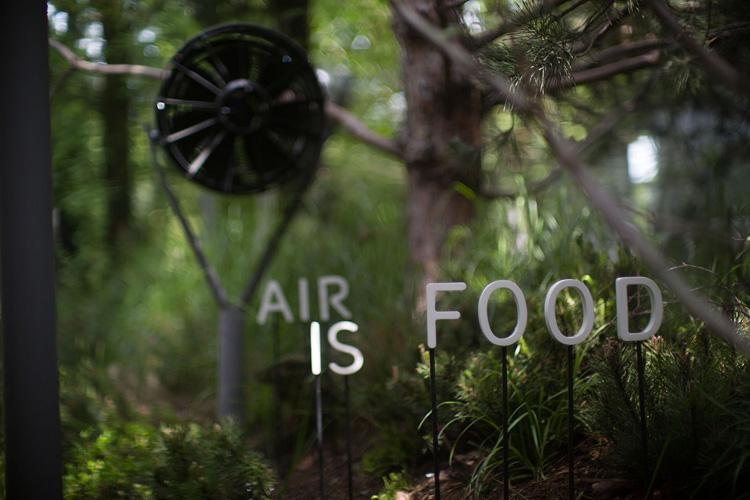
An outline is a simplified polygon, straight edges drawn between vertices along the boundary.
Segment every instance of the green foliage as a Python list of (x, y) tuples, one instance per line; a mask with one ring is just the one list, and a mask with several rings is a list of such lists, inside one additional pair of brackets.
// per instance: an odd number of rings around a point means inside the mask
[(411, 487), (411, 480), (408, 474), (404, 471), (398, 473), (394, 472), (389, 474), (387, 477), (383, 477), (384, 486), (382, 491), (377, 495), (372, 495), (371, 500), (394, 500), (398, 491), (407, 490)]
[(225, 499), (268, 498), (275, 481), (269, 467), (261, 457), (248, 449), (242, 433), (236, 424), (229, 422), (211, 427), (200, 427), (194, 424), (156, 428), (143, 422), (118, 423), (100, 430), (92, 430), (82, 435), (82, 442), (74, 447), (64, 478), (65, 497), (73, 499), (171, 499)]
[[(646, 407), (649, 470), (653, 476), (646, 479), (653, 485), (666, 484), (692, 498), (700, 498), (706, 495), (725, 498), (746, 498), (749, 490), (748, 475), (750, 471), (750, 430), (746, 422), (750, 389), (750, 365), (746, 355), (741, 354), (706, 333), (687, 328), (668, 338), (656, 337), (644, 344), (646, 355)], [(609, 447), (608, 455), (615, 465), (636, 477), (642, 476), (643, 464), (642, 456), (637, 374), (633, 346), (612, 341), (605, 346), (595, 360), (600, 381), (591, 401), (592, 427), (600, 433)]]

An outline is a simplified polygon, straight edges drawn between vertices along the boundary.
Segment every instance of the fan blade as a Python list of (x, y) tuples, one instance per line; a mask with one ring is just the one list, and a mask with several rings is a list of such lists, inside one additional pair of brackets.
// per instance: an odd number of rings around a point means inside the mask
[(200, 75), (194, 71), (173, 60), (172, 62), (176, 69), (177, 69), (181, 72), (213, 93), (217, 95), (221, 94), (221, 89), (220, 89)]
[(208, 101), (203, 101), (189, 100), (173, 98), (158, 98), (157, 101), (157, 108), (161, 102), (166, 105), (181, 106), (189, 106), (195, 108), (201, 109), (205, 109), (211, 111), (215, 111), (218, 106), (216, 102)]
[(268, 106), (272, 109), (278, 109), (291, 107), (295, 106), (306, 107), (313, 103), (320, 103), (321, 99), (314, 99), (303, 97), (301, 98), (297, 98), (290, 100), (282, 100), (274, 101)]
[(211, 42), (210, 42), (208, 37), (204, 34), (201, 39), (209, 54), (209, 57), (211, 62), (218, 72), (218, 74), (222, 80), (222, 85), (225, 86), (227, 81), (231, 80), (231, 75), (230, 77), (229, 71), (223, 61), (219, 57), (216, 50)]
[[(268, 149), (264, 150), (271, 153), (276, 157), (274, 160), (280, 159), (284, 162), (284, 166), (294, 165), (297, 159), (288, 153), (290, 149), (279, 136), (266, 128), (263, 132), (264, 139), (268, 139), (263, 142), (263, 147)], [(270, 168), (278, 168), (273, 165), (269, 165)]]
[(320, 130), (312, 129), (305, 124), (300, 122), (300, 120), (293, 120), (285, 119), (273, 114), (269, 114), (268, 118), (267, 127), (275, 131), (280, 132), (287, 136), (293, 133), (304, 134), (312, 138), (318, 138), (322, 135)]
[(198, 156), (190, 163), (188, 170), (188, 178), (192, 178), (202, 167), (211, 154), (216, 150), (227, 134), (225, 130), (222, 130), (214, 136), (209, 146), (202, 150)]
[(169, 144), (173, 143), (196, 133), (214, 125), (218, 123), (218, 118), (212, 117), (189, 127), (185, 129), (173, 133), (169, 135), (165, 138), (165, 142)]
[(277, 75), (274, 75), (273, 81), (268, 85), (265, 88), (270, 97), (274, 97), (281, 93), (285, 89), (289, 87), (289, 83), (297, 76), (299, 75), (299, 68), (294, 63), (285, 63), (281, 73)]

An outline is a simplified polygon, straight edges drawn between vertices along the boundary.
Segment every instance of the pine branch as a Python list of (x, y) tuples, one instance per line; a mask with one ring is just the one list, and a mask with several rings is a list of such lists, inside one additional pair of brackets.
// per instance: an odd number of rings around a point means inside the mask
[(537, 3), (534, 8), (529, 11), (522, 17), (506, 22), (501, 25), (472, 37), (467, 37), (466, 44), (469, 48), (477, 49), (481, 48), (489, 44), (495, 40), (511, 33), (519, 29), (523, 23), (532, 17), (548, 10), (551, 10), (563, 4), (570, 0), (547, 0), (542, 2)]
[(721, 81), (728, 87), (741, 95), (750, 96), (750, 80), (738, 71), (719, 55), (710, 51), (691, 34), (684, 30), (665, 4), (660, 0), (646, 0), (651, 9), (661, 22), (664, 28), (673, 35), (684, 48), (695, 55), (708, 73), (713, 77)]

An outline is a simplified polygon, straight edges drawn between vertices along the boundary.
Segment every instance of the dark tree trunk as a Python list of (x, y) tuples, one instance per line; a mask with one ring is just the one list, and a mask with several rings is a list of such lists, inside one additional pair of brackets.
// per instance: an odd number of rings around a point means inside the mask
[(270, 0), (268, 5), (275, 18), (278, 30), (290, 37), (307, 50), (309, 45), (309, 33), (308, 14), (309, 0)]
[[(126, 82), (126, 77), (118, 75), (107, 75), (101, 97), (101, 110), (103, 122), (103, 144), (105, 167), (104, 177), (107, 194), (106, 240), (109, 245), (115, 246), (120, 237), (126, 233), (130, 226), (131, 196), (131, 178), (129, 160), (130, 138), (128, 126), (129, 98)], [(121, 16), (119, 2), (111, 2), (102, 12), (102, 21), (106, 43), (104, 54), (107, 63), (125, 64), (131, 63), (128, 42), (125, 38), (128, 34), (126, 23)]]
[[(455, 67), (429, 42), (408, 27), (394, 10), (394, 29), (402, 49), (402, 64), (406, 98), (408, 105), (406, 126), (401, 135), (408, 173), (408, 189), (407, 210), (410, 257), (414, 267), (417, 311), (424, 311), (424, 291), (426, 283), (439, 281), (441, 250), (451, 226), (466, 223), (473, 215), (471, 203), (454, 188), (459, 182), (474, 190), (478, 186), (480, 171), (480, 145), (481, 97), (476, 83)], [(406, 0), (409, 6), (440, 29), (455, 27), (459, 24), (460, 11), (444, 5), (444, 0)]]

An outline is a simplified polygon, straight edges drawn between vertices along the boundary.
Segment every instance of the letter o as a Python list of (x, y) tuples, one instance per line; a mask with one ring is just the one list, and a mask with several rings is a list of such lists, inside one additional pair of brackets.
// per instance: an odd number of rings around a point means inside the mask
[[(492, 344), (505, 347), (514, 344), (521, 338), (525, 331), (528, 316), (525, 298), (522, 291), (514, 282), (507, 280), (498, 280), (491, 283), (485, 287), (480, 297), (478, 304), (478, 317), (481, 330), (484, 335)], [(512, 293), (517, 307), (517, 322), (514, 330), (509, 336), (502, 338), (496, 336), (493, 332), (489, 323), (488, 310), (489, 299), (492, 293), (499, 289), (507, 289)]]
[[(546, 325), (551, 336), (564, 345), (575, 345), (580, 343), (587, 338), (593, 329), (594, 323), (594, 307), (592, 295), (586, 285), (580, 281), (572, 279), (566, 279), (557, 282), (550, 288), (545, 298), (544, 311)], [(579, 293), (582, 299), (583, 319), (580, 329), (574, 336), (567, 336), (562, 333), (558, 327), (555, 312), (556, 301), (559, 294), (564, 288), (575, 288)]]

